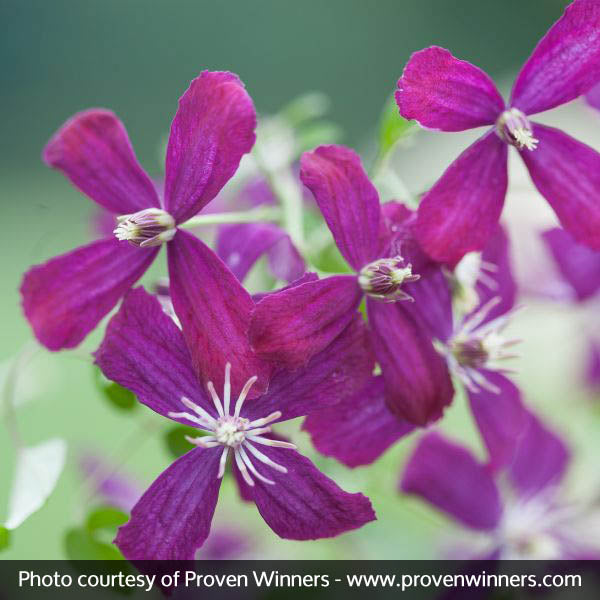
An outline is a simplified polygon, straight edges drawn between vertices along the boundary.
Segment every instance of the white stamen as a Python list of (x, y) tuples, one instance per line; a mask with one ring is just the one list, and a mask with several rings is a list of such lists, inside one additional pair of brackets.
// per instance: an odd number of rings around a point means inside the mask
[(252, 474), (258, 479), (270, 485), (275, 485), (274, 481), (265, 477), (261, 474), (260, 474), (252, 463), (243, 446), (238, 447), (238, 451), (242, 459)]
[(283, 473), (287, 473), (288, 472), (287, 468), (273, 461), (268, 457), (257, 449), (250, 443), (246, 441), (246, 448), (258, 459), (262, 462)]
[(245, 482), (250, 486), (254, 486), (254, 482), (250, 476), (237, 448), (234, 451), (234, 455), (236, 463), (241, 474)]
[(186, 435), (185, 438), (188, 442), (199, 447), (206, 448), (212, 448), (221, 445), (213, 436), (203, 436), (195, 438)]
[(231, 364), (228, 362), (225, 367), (224, 391), (223, 394), (224, 412), (227, 416), (229, 413), (230, 402), (231, 392), (231, 379), (230, 381)]
[(262, 426), (272, 422), (280, 418), (282, 415), (281, 411), (275, 411), (266, 417), (253, 421), (249, 424), (249, 428), (261, 427)]
[(246, 398), (246, 397), (250, 390), (253, 384), (257, 381), (258, 377), (254, 376), (247, 381), (242, 390), (237, 400), (235, 408), (234, 416), (239, 417), (241, 409)]
[(251, 435), (252, 432), (248, 432), (247, 439), (257, 443), (273, 447), (278, 447), (288, 449), (296, 450), (298, 448), (295, 444), (278, 440), (270, 439)]
[(225, 415), (222, 404), (216, 391), (213, 382), (209, 381), (207, 384), (207, 388), (210, 394), (214, 404), (220, 417), (224, 417)]
[(229, 451), (229, 447), (225, 446), (221, 455), (219, 466), (219, 469), (217, 477), (218, 479), (222, 479), (224, 475), (225, 471), (226, 463)]
[(180, 413), (173, 412), (169, 412), (168, 417), (175, 419), (185, 419), (189, 421), (197, 424), (203, 427), (207, 424), (197, 417), (190, 414), (186, 412), (178, 412)]
[(185, 406), (195, 412), (212, 427), (216, 425), (216, 421), (208, 412), (185, 396), (182, 396), (180, 400)]

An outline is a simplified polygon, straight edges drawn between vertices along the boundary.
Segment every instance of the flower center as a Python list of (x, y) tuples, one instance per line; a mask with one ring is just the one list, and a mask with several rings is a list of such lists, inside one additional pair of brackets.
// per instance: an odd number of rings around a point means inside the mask
[(531, 151), (536, 150), (539, 140), (533, 137), (533, 131), (530, 122), (524, 113), (516, 108), (510, 108), (502, 113), (497, 120), (496, 125), (496, 131), (500, 138), (507, 143), (516, 147), (520, 150), (526, 148)]
[(256, 467), (251, 457), (281, 473), (287, 473), (287, 469), (271, 459), (256, 447), (260, 445), (290, 449), (297, 448), (294, 444), (262, 436), (272, 431), (269, 424), (279, 419), (283, 414), (278, 410), (265, 417), (253, 420), (240, 416), (245, 400), (257, 377), (253, 376), (245, 384), (237, 399), (233, 413), (230, 409), (231, 397), (231, 364), (227, 363), (225, 369), (225, 377), (222, 403), (212, 382), (208, 382), (207, 387), (216, 411), (216, 416), (208, 412), (203, 408), (186, 397), (181, 397), (180, 402), (192, 412), (170, 412), (168, 416), (175, 419), (185, 419), (193, 424), (199, 429), (206, 431), (209, 435), (193, 438), (185, 436), (190, 443), (203, 448), (211, 448), (223, 446), (217, 478), (223, 478), (229, 451), (232, 450), (236, 464), (246, 483), (252, 487), (255, 483), (253, 477), (269, 485), (275, 485), (274, 481), (264, 476)]
[(405, 262), (401, 256), (397, 256), (393, 258), (385, 258), (377, 260), (363, 267), (359, 273), (358, 280), (359, 284), (365, 293), (372, 298), (386, 302), (394, 302), (398, 300), (403, 300), (414, 301), (414, 298), (405, 292), (402, 288), (403, 284), (417, 281), (420, 277), (420, 275), (412, 273), (412, 265)]
[(498, 290), (498, 282), (494, 279), (493, 275), (497, 273), (498, 269), (497, 265), (483, 260), (480, 252), (471, 252), (466, 254), (456, 266), (453, 272), (446, 273), (451, 285), (453, 302), (462, 314), (466, 314), (472, 312), (480, 302), (477, 285), (480, 284), (492, 291)]
[(508, 339), (504, 337), (503, 332), (510, 320), (510, 314), (505, 314), (482, 325), (481, 324), (493, 308), (501, 301), (500, 297), (494, 297), (468, 318), (464, 319), (446, 345), (438, 345), (438, 350), (446, 356), (451, 370), (459, 377), (470, 391), (475, 393), (483, 389), (498, 394), (501, 390), (486, 378), (481, 369), (503, 372), (508, 372), (499, 362), (518, 357), (518, 355), (510, 351), (511, 347), (519, 343), (519, 339)]
[(157, 246), (172, 239), (176, 231), (175, 222), (172, 216), (164, 210), (157, 208), (150, 208), (131, 214), (117, 217), (118, 223), (116, 228), (113, 232), (119, 241), (128, 241), (132, 244), (141, 247), (148, 247)]

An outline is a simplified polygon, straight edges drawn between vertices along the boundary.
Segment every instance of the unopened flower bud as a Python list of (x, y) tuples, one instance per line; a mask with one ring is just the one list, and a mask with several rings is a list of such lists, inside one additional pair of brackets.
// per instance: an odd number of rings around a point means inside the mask
[(516, 147), (520, 150), (526, 148), (531, 151), (536, 150), (539, 140), (533, 137), (533, 132), (531, 124), (525, 114), (517, 108), (510, 108), (501, 114), (496, 123), (496, 131), (500, 138), (507, 143)]
[(119, 216), (117, 226), (113, 233), (121, 241), (127, 240), (132, 244), (141, 247), (149, 247), (159, 245), (172, 239), (176, 231), (175, 222), (172, 216), (164, 210), (157, 208), (150, 208), (132, 214)]
[(406, 300), (413, 301), (414, 299), (402, 289), (402, 284), (413, 282), (418, 280), (421, 276), (412, 273), (412, 265), (405, 262), (401, 256), (395, 256), (397, 257), (380, 259), (370, 263), (361, 269), (358, 278), (359, 284), (365, 293), (370, 297), (387, 302), (393, 302), (399, 300)]

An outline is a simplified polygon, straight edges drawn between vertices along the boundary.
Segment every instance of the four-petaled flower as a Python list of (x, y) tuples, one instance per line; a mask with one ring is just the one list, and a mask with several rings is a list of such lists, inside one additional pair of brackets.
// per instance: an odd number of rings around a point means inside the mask
[(380, 205), (377, 191), (368, 178), (357, 155), (343, 146), (323, 146), (302, 155), (300, 179), (312, 192), (340, 251), (355, 273), (331, 276), (302, 284), (269, 296), (258, 302), (252, 318), (249, 334), (254, 351), (266, 359), (283, 361), (293, 367), (303, 364), (320, 351), (353, 319), (365, 295), (371, 339), (384, 379), (386, 400), (391, 410), (410, 422), (423, 425), (441, 417), (444, 407), (451, 402), (454, 392), (443, 358), (436, 352), (427, 329), (420, 320), (431, 320), (424, 307), (433, 289), (445, 289), (447, 304), (438, 308), (451, 320), (450, 291), (441, 266), (426, 257), (411, 237), (412, 212), (398, 202)]
[[(372, 372), (374, 361), (370, 351), (364, 323), (357, 315), (330, 345), (301, 368), (291, 372), (255, 356), (243, 332), (247, 330), (254, 302), (224, 263), (199, 240), (184, 232), (179, 232), (182, 242), (170, 256), (172, 301), (183, 329), (162, 311), (158, 300), (140, 288), (130, 291), (108, 326), (105, 338), (95, 357), (106, 376), (133, 391), (139, 400), (163, 416), (210, 433), (189, 439), (197, 447), (176, 461), (154, 482), (133, 509), (130, 521), (119, 531), (116, 543), (128, 559), (191, 559), (207, 537), (227, 459), (231, 456), (234, 470), (244, 483), (243, 496), (253, 499), (266, 522), (279, 536), (292, 539), (313, 539), (333, 536), (361, 526), (375, 518), (369, 500), (362, 495), (346, 493), (320, 472), (290, 444), (270, 435), (271, 425), (329, 406), (360, 389)], [(184, 265), (194, 277), (180, 277), (179, 269)], [(186, 256), (180, 261), (179, 250)]]
[(51, 167), (61, 170), (76, 187), (105, 209), (118, 217), (118, 225), (111, 236), (79, 248), (34, 267), (26, 273), (21, 288), (24, 311), (39, 341), (52, 351), (77, 346), (149, 267), (155, 258), (162, 243), (177, 244), (176, 227), (190, 218), (214, 198), (235, 172), (243, 155), (250, 151), (255, 141), (256, 116), (252, 101), (237, 76), (230, 73), (204, 71), (194, 80), (179, 102), (179, 107), (172, 124), (167, 150), (164, 200), (137, 161), (124, 126), (111, 111), (93, 109), (74, 115), (52, 138), (44, 150), (44, 159)]
[(396, 99), (403, 117), (417, 120), (423, 127), (450, 132), (491, 125), (492, 129), (463, 152), (422, 199), (419, 207), (416, 231), (425, 251), (436, 260), (454, 265), (468, 252), (482, 249), (501, 213), (507, 188), (507, 145), (517, 147), (537, 188), (553, 208), (563, 226), (579, 241), (600, 250), (600, 154), (557, 129), (530, 122), (528, 117), (563, 104), (585, 93), (600, 80), (600, 3), (595, 0), (575, 0), (541, 40), (521, 70), (514, 84), (508, 108), (488, 75), (470, 63), (455, 58), (447, 49), (431, 46), (412, 55), (398, 84)]

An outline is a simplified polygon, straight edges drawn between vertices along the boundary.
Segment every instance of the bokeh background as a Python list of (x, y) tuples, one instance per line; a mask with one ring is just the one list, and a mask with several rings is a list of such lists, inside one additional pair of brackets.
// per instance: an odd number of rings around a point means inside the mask
[[(560, 16), (566, 3), (562, 0), (377, 0), (242, 1), (158, 0), (0, 0), (0, 95), (1, 293), (0, 373), (5, 373), (12, 358), (32, 337), (20, 310), (18, 288), (22, 274), (28, 267), (89, 240), (92, 203), (40, 162), (40, 152), (53, 131), (74, 112), (97, 105), (113, 109), (125, 123), (141, 163), (152, 174), (161, 174), (160, 148), (176, 108), (177, 99), (200, 69), (231, 70), (241, 75), (261, 114), (270, 114), (303, 92), (319, 89), (331, 98), (330, 118), (343, 128), (343, 142), (369, 155), (379, 116), (411, 52), (435, 43), (487, 70), (504, 88), (549, 25)], [(48, 503), (12, 534), (11, 546), (0, 558), (65, 558), (64, 535), (69, 528), (80, 525), (91, 504), (75, 465), (79, 452), (94, 451), (119, 465), (145, 488), (171, 461), (163, 440), (163, 423), (144, 408), (128, 413), (117, 410), (99, 393), (84, 352), (98, 343), (96, 335), (78, 352), (38, 353), (18, 382), (18, 425), (26, 442), (33, 443), (56, 435), (69, 442), (68, 465)], [(344, 488), (369, 494), (380, 520), (339, 539), (305, 543), (281, 541), (264, 525), (253, 506), (242, 506), (229, 480), (223, 488), (214, 526), (241, 531), (249, 540), (247, 556), (298, 558), (433, 558), (443, 537), (454, 534), (450, 522), (414, 500), (398, 496), (396, 489), (400, 467), (416, 438), (408, 438), (388, 452), (375, 466), (351, 471), (312, 452), (304, 433), (293, 437)], [(599, 419), (594, 397), (582, 389), (578, 377), (584, 350), (581, 332), (590, 325), (589, 316), (562, 305), (524, 298), (527, 307), (513, 327), (524, 340), (518, 378), (530, 400), (570, 440), (577, 458), (570, 484), (574, 490), (595, 485)], [(423, 132), (394, 155), (394, 168), (413, 191), (425, 189), (477, 133), (449, 135)], [(511, 164), (512, 179), (507, 216), (515, 242), (514, 259), (521, 281), (527, 282), (536, 232), (554, 221), (519, 165)], [(600, 117), (579, 100), (541, 119), (559, 126), (600, 149)], [(16, 456), (4, 428), (0, 436), (0, 523), (4, 516)], [(444, 428), (480, 450), (479, 442), (460, 396), (444, 420)], [(161, 260), (146, 280), (164, 274)]]

